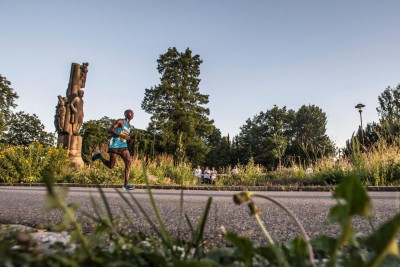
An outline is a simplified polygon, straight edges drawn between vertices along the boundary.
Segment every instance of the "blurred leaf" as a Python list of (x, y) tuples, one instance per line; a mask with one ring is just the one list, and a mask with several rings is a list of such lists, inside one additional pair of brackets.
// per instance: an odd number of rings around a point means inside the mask
[(338, 241), (338, 240), (332, 237), (326, 236), (321, 236), (312, 241), (312, 243), (315, 255), (318, 258), (325, 258), (333, 253), (337, 245)]
[(292, 258), (292, 260), (288, 262), (297, 262), (296, 266), (306, 266), (309, 261), (308, 260), (308, 254), (307, 245), (304, 239), (297, 237), (288, 242), (283, 245), (286, 249), (289, 254), (288, 256)]
[(108, 217), (108, 219), (111, 223), (112, 224), (114, 225), (114, 220), (111, 210), (110, 206), (104, 192), (100, 186), (98, 186), (98, 190), (101, 196), (103, 204), (105, 205)]
[(164, 257), (156, 253), (150, 252), (143, 252), (140, 254), (149, 264), (150, 262), (150, 266), (165, 266), (167, 265), (166, 261)]
[(234, 244), (239, 251), (239, 253), (237, 257), (241, 259), (245, 262), (250, 263), (252, 262), (252, 258), (255, 256), (255, 252), (252, 241), (249, 238), (240, 236), (236, 233), (229, 232), (224, 236), (233, 244)]
[(45, 198), (45, 204), (44, 206), (45, 210), (50, 210), (56, 208), (61, 208), (63, 204), (68, 193), (68, 188), (66, 187), (54, 187), (51, 192), (48, 191)]
[(276, 250), (275, 250), (270, 246), (263, 246), (256, 248), (257, 255), (258, 254), (262, 256), (270, 262), (273, 263), (278, 263), (278, 258), (276, 254)]
[(371, 202), (369, 197), (366, 191), (362, 185), (358, 177), (354, 175), (349, 175), (336, 189), (333, 195), (334, 198), (338, 200), (338, 204), (332, 208), (329, 215), (329, 219), (340, 222), (351, 216), (357, 215), (366, 217), (371, 219)]
[(187, 255), (191, 247), (194, 247), (195, 251), (194, 255), (197, 256), (199, 252), (200, 242), (202, 240), (204, 231), (206, 224), (212, 201), (212, 197), (209, 197), (207, 201), (206, 206), (200, 219), (200, 221), (197, 226), (192, 236), (192, 246), (188, 246), (187, 250), (185, 251), (185, 255)]
[[(337, 205), (332, 207), (328, 216), (328, 222), (338, 222), (342, 229), (342, 234), (339, 242), (336, 247), (336, 251), (340, 246), (342, 244), (346, 244), (350, 240), (351, 240), (354, 232), (351, 220), (351, 217), (357, 215), (366, 217), (371, 219), (371, 201), (366, 191), (362, 185), (359, 179), (354, 175), (350, 175), (346, 177), (336, 189), (333, 196), (337, 201)], [(332, 253), (336, 253), (335, 251)]]
[(234, 262), (235, 258), (235, 250), (231, 248), (223, 247), (221, 248), (216, 248), (210, 251), (206, 256), (206, 258), (211, 259), (211, 260), (224, 265), (231, 264)]
[(352, 246), (348, 246), (344, 252), (345, 253), (341, 253), (340, 258), (340, 262), (342, 266), (354, 266), (361, 267), (366, 266), (366, 255), (364, 255), (363, 250), (358, 247)]
[(368, 237), (366, 241), (366, 245), (373, 250), (376, 254), (370, 262), (368, 266), (378, 266), (384, 259), (388, 254), (392, 254), (399, 257), (399, 249), (398, 245), (397, 236), (400, 231), (400, 214), (397, 214), (394, 218), (383, 224), (379, 229), (375, 231)]
[(357, 176), (353, 175), (349, 175), (336, 189), (333, 195), (334, 198), (338, 200), (338, 204), (332, 208), (329, 218), (339, 222), (343, 220), (342, 218), (357, 215), (366, 217), (371, 219), (371, 201), (365, 189), (362, 185), (360, 180)]

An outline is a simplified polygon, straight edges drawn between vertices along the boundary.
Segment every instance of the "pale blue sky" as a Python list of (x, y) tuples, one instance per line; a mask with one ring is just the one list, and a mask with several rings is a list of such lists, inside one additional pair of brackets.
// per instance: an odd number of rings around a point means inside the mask
[(400, 1), (276, 1), (183, 1), (30, 1), (0, 0), (0, 24), (1, 28), (0, 49), (0, 73), (7, 77), (20, 97), (17, 101), (18, 110), (37, 114), (46, 127), (46, 131), (54, 131), (53, 120), (58, 94), (64, 95), (68, 84), (71, 63), (90, 62), (85, 91), (85, 120), (98, 119), (104, 116), (120, 119), (125, 109), (132, 108), (135, 112), (134, 126), (145, 129), (151, 117), (140, 108), (145, 89), (160, 83), (156, 60), (172, 46), (182, 51), (188, 47), (202, 58), (200, 92), (209, 95), (210, 116), (223, 134), (237, 135), (247, 119), (276, 105), (296, 110), (303, 104), (313, 104), (321, 107), (328, 117), (327, 134), (341, 147), (360, 123), (358, 111), (353, 107), (360, 102), (366, 105), (363, 114), (363, 124), (377, 120), (378, 97), (388, 85), (393, 87), (400, 83)]

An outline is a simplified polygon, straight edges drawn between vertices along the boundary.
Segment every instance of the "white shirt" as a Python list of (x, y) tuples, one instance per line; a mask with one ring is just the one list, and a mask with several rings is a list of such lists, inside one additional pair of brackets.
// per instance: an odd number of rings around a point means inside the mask
[(201, 177), (202, 171), (201, 169), (195, 169), (195, 173), (194, 173), (196, 177)]
[(210, 179), (210, 177), (211, 171), (208, 169), (207, 168), (204, 172), (204, 178), (206, 179)]

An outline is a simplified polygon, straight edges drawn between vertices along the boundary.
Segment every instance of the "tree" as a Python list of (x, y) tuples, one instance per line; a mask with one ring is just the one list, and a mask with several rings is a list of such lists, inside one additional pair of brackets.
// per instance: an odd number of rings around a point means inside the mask
[(83, 123), (79, 133), (82, 137), (82, 157), (85, 162), (89, 162), (92, 154), (96, 151), (101, 149), (103, 145), (108, 143), (109, 135), (108, 131), (110, 127), (116, 120), (110, 118), (105, 116), (99, 120), (90, 120)]
[(275, 105), (271, 110), (267, 111), (265, 115), (268, 127), (266, 129), (266, 133), (267, 141), (266, 139), (267, 147), (266, 146), (268, 156), (271, 157), (272, 155), (274, 162), (274, 166), (276, 159), (278, 162), (278, 167), (280, 168), (282, 163), (281, 161), (285, 154), (289, 142), (289, 138), (291, 131), (290, 124), (291, 126), (293, 110), (287, 110), (286, 107), (280, 109)]
[(46, 132), (43, 125), (37, 115), (31, 115), (22, 111), (12, 114), (11, 120), (8, 124), (8, 129), (4, 135), (3, 142), (9, 145), (22, 145), (27, 146), (34, 142), (38, 142), (44, 145), (49, 146), (54, 146), (55, 139), (54, 134)]
[(314, 105), (303, 105), (296, 113), (294, 118), (293, 125), (294, 141), (291, 148), (291, 153), (296, 156), (307, 162), (305, 163), (313, 162), (317, 159), (330, 154), (334, 153), (334, 146), (332, 142), (326, 134), (326, 128), (327, 118), (325, 113), (318, 107)]
[(261, 112), (252, 118), (247, 120), (245, 125), (241, 126), (241, 131), (237, 139), (239, 143), (239, 151), (234, 152), (245, 157), (240, 159), (242, 163), (246, 164), (251, 157), (256, 164), (261, 164), (268, 167), (273, 168), (281, 165), (281, 159), (284, 157), (289, 141), (291, 121), (293, 110), (287, 110), (286, 107), (280, 108), (275, 105), (272, 109), (265, 112)]
[(230, 165), (231, 161), (230, 154), (231, 154), (230, 150), (230, 146), (229, 137), (222, 137), (220, 130), (213, 126), (214, 129), (211, 135), (207, 139), (207, 145), (210, 150), (206, 157), (204, 164), (210, 166), (218, 167), (222, 167)]
[(386, 140), (386, 136), (382, 136), (382, 131), (381, 127), (378, 123), (374, 122), (370, 123), (368, 123), (365, 129), (365, 130), (360, 128), (360, 126), (356, 134), (354, 131), (351, 138), (347, 140), (346, 141), (346, 145), (343, 150), (344, 155), (349, 156), (353, 153), (354, 145), (355, 145), (354, 140), (354, 139), (358, 139), (356, 144), (363, 146), (360, 148), (356, 148), (363, 152), (366, 149), (371, 147), (379, 141), (382, 137)]
[(332, 142), (326, 134), (326, 116), (319, 107), (313, 106), (303, 106), (296, 112), (293, 110), (287, 110), (286, 107), (280, 108), (275, 106), (270, 110), (258, 114), (252, 119), (248, 119), (243, 127), (242, 125), (240, 134), (236, 137), (232, 151), (233, 158), (240, 161), (245, 164), (252, 158), (256, 164), (261, 164), (270, 168), (275, 168), (281, 166), (283, 158), (287, 160), (285, 165), (289, 165), (294, 159), (297, 163), (300, 158), (308, 162), (316, 161), (315, 160), (334, 152), (334, 148)]
[(199, 90), (200, 78), (199, 80), (201, 60), (199, 55), (192, 55), (192, 51), (188, 48), (182, 53), (178, 52), (176, 48), (171, 48), (157, 60), (158, 64), (157, 70), (161, 76), (161, 83), (158, 85), (145, 90), (145, 96), (142, 102), (142, 107), (147, 113), (151, 114), (151, 122), (149, 126), (150, 132), (154, 123), (157, 125), (157, 132), (160, 137), (159, 144), (167, 153), (173, 154), (176, 162), (183, 160), (186, 156), (193, 162), (202, 162), (208, 150), (205, 144), (204, 139), (211, 133), (212, 129), (213, 121), (208, 118), (209, 113), (209, 109), (204, 106), (208, 103), (208, 95), (201, 94)]
[(238, 163), (243, 162), (244, 162), (243, 157), (241, 153), (242, 148), (241, 147), (238, 140), (238, 136), (234, 136), (231, 143), (230, 148), (231, 154), (230, 152), (231, 158), (231, 163), (230, 161), (231, 166), (237, 165)]
[(12, 114), (11, 109), (16, 107), (15, 100), (18, 99), (18, 96), (10, 86), (11, 86), (11, 82), (10, 82), (4, 77), (0, 74), (0, 137), (1, 139), (2, 135), (6, 129), (6, 127), (11, 118)]
[[(365, 129), (360, 129), (352, 134), (351, 138), (346, 141), (346, 147), (344, 148), (344, 152), (347, 156), (351, 154), (355, 143), (361, 145), (360, 152), (372, 146), (380, 140), (382, 139), (389, 144), (399, 143), (400, 123), (400, 83), (396, 88), (392, 88), (389, 86), (384, 90), (378, 98), (379, 105), (376, 109), (379, 117), (379, 123), (374, 122), (368, 123)], [(353, 142), (355, 138), (358, 142)]]
[(395, 140), (396, 140), (399, 135), (400, 129), (400, 84), (395, 88), (391, 88), (390, 86), (384, 90), (384, 92), (378, 97), (379, 105), (377, 109), (378, 114), (380, 118), (381, 134), (390, 144)]
[(396, 88), (392, 88), (389, 86), (385, 89), (383, 93), (378, 97), (379, 105), (377, 109), (378, 114), (380, 117), (381, 122), (384, 121), (395, 121), (400, 119), (400, 83)]

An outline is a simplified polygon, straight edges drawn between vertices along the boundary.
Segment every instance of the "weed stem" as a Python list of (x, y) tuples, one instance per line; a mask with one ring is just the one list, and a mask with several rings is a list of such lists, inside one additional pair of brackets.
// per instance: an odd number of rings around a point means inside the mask
[(257, 222), (271, 245), (274, 245), (274, 242), (269, 233), (265, 227), (258, 214), (255, 214), (255, 219), (256, 217)]
[(255, 194), (252, 196), (261, 198), (266, 199), (274, 203), (285, 211), (294, 221), (299, 228), (306, 242), (309, 253), (309, 259), (312, 266), (316, 266), (315, 263), (313, 250), (310, 241), (310, 239), (305, 230), (303, 226), (296, 216), (285, 206), (278, 201), (274, 199), (267, 196), (256, 194)]

